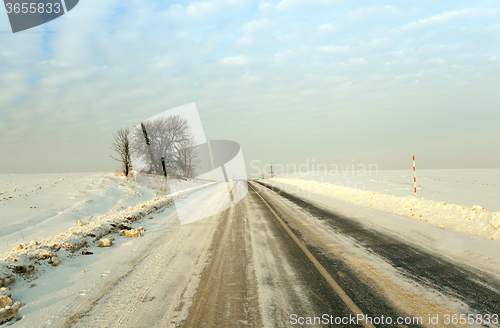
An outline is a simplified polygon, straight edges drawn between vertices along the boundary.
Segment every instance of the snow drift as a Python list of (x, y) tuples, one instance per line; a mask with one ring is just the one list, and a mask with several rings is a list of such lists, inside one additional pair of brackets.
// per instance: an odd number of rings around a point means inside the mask
[(500, 241), (500, 212), (489, 211), (479, 205), (468, 206), (417, 198), (410, 196), (400, 196), (390, 195), (341, 186), (328, 183), (321, 183), (316, 181), (293, 179), (273, 178), (265, 181), (272, 181), (274, 186), (278, 186), (285, 191), (287, 185), (293, 186), (304, 190), (310, 192), (338, 199), (366, 207), (378, 209), (386, 212), (415, 218), (432, 225), (436, 225), (443, 229), (451, 229), (465, 233)]
[[(95, 221), (84, 224), (80, 221), (76, 228), (70, 228), (68, 232), (63, 232), (40, 241), (33, 240), (28, 243), (19, 244), (9, 252), (3, 254), (3, 260), (0, 260), (0, 293), (0, 298), (0, 323), (15, 317), (21, 305), (19, 302), (12, 304), (10, 297), (5, 295), (8, 291), (6, 287), (13, 285), (19, 277), (30, 281), (40, 274), (36, 268), (46, 265), (57, 266), (68, 257), (75, 256), (76, 252), (87, 246), (93, 245), (110, 246), (114, 237), (102, 238), (112, 233), (127, 232), (132, 231), (134, 237), (139, 237), (141, 232), (145, 232), (144, 228), (133, 229), (130, 224), (166, 206), (173, 204), (173, 197), (184, 194), (213, 185), (213, 183), (207, 183), (198, 186), (178, 191), (163, 197), (157, 197), (147, 202), (133, 206), (112, 215), (100, 217)], [(106, 239), (108, 243), (102, 241)]]

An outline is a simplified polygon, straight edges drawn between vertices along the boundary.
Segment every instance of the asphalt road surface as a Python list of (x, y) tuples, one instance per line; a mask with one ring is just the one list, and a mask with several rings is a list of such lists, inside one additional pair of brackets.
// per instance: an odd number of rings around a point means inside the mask
[[(403, 238), (396, 238), (369, 229), (356, 219), (341, 216), (326, 208), (298, 196), (272, 190), (264, 184), (249, 182), (249, 191), (245, 198), (234, 206), (207, 219), (170, 229), (153, 241), (146, 250), (134, 256), (126, 270), (112, 281), (105, 284), (85, 302), (74, 306), (59, 324), (65, 327), (336, 327), (498, 327), (493, 314), (500, 314), (500, 284), (487, 274), (451, 263), (444, 259), (411, 245), (406, 244)], [(482, 320), (482, 324), (464, 322), (464, 318), (472, 320), (469, 315)], [(211, 195), (213, 204), (217, 203), (217, 195)]]

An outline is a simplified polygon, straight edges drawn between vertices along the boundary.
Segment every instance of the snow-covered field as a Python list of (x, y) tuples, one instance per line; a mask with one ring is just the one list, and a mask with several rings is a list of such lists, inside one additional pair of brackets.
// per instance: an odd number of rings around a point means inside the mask
[[(58, 270), (58, 276), (67, 274), (74, 269), (59, 265), (69, 259), (73, 268), (75, 264), (75, 254), (109, 244), (123, 244), (127, 238), (115, 241), (119, 234), (131, 237), (139, 236), (152, 226), (145, 217), (153, 218), (152, 214), (171, 204), (173, 196), (186, 194), (209, 187), (212, 183), (196, 180), (171, 180), (169, 186), (171, 193), (167, 193), (167, 189), (151, 189), (119, 176), (108, 174), (89, 173), (83, 174), (9, 175), (0, 175), (0, 255), (0, 287), (10, 288), (0, 290), (0, 302), (8, 302), (7, 306), (0, 306), (0, 322), (17, 312), (22, 303), (11, 304), (11, 300), (25, 302), (44, 294), (51, 293), (57, 284), (48, 284), (34, 292), (30, 289), (38, 285), (34, 281), (42, 277), (43, 273)], [(147, 227), (134, 227), (133, 223), (139, 220)], [(157, 230), (161, 227), (153, 225)]]
[[(146, 251), (153, 241), (169, 229), (179, 229), (180, 224), (172, 204), (172, 194), (185, 195), (185, 201), (208, 196), (216, 197), (216, 185), (205, 181), (171, 181), (170, 186), (171, 195), (159, 184), (151, 188), (112, 174), (98, 173), (75, 174), (11, 175), (0, 175), (0, 287), (6, 286), (9, 290), (0, 290), (0, 318), (21, 309), (17, 317), (20, 325), (30, 327), (51, 326), (52, 319), (70, 310), (67, 304), (78, 304), (78, 297), (87, 297), (89, 284), (98, 289), (98, 281), (121, 273), (130, 253)], [(413, 196), (413, 171), (380, 171), (375, 174), (363, 175), (328, 172), (301, 172), (264, 181), (318, 202), (331, 205), (344, 215), (356, 217), (377, 229), (404, 236), (414, 244), (422, 244), (462, 262), (466, 259), (472, 264), (494, 274), (500, 263), (497, 250), (500, 237), (500, 169), (478, 170), (417, 170), (418, 199)], [(114, 247), (98, 247), (100, 239), (107, 239)], [(8, 299), (18, 303), (2, 308), (1, 302)], [(124, 235), (142, 234), (142, 238), (130, 238)], [(82, 255), (81, 251), (93, 251), (93, 256)], [(37, 322), (42, 316), (45, 322)]]
[[(132, 206), (146, 202), (154, 198), (158, 195), (157, 191), (127, 180), (122, 176), (104, 173), (80, 173), (76, 174), (5, 174), (0, 176), (0, 254), (10, 250), (18, 244), (46, 238), (67, 230), (75, 226), (79, 219), (84, 223), (93, 222), (100, 216), (109, 215)], [(171, 182), (170, 186), (173, 192), (192, 187), (207, 182), (175, 180)]]
[(413, 172), (409, 170), (405, 171), (398, 171), (358, 172), (353, 171), (345, 172), (301, 172), (272, 179), (274, 183), (282, 184), (284, 188), (291, 186), (306, 190), (310, 192), (399, 215), (412, 217), (426, 224), (435, 225), (443, 229), (449, 229), (475, 235), (500, 242), (500, 169), (451, 169), (447, 170), (417, 170), (417, 199), (414, 194)]

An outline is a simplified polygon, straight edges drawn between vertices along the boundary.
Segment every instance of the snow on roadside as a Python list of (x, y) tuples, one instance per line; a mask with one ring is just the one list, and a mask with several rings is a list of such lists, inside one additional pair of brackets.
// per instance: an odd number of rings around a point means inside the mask
[[(417, 169), (416, 179), (417, 183), (417, 197), (438, 201), (471, 206), (478, 205), (492, 211), (500, 211), (500, 205), (498, 196), (500, 192), (500, 169)], [(414, 176), (411, 167), (406, 170), (383, 170), (335, 171), (319, 171), (297, 172), (290, 174), (275, 176), (279, 178), (311, 180), (323, 183), (327, 182), (338, 185), (398, 196), (414, 195)]]
[(480, 206), (468, 206), (417, 198), (410, 196), (400, 196), (390, 195), (331, 184), (308, 180), (274, 178), (265, 181), (271, 181), (278, 184), (280, 188), (286, 192), (286, 186), (289, 185), (314, 193), (346, 201), (366, 207), (373, 208), (398, 215), (406, 216), (415, 218), (432, 225), (436, 225), (443, 229), (450, 229), (494, 240), (500, 240), (500, 212), (489, 211)]
[(10, 251), (17, 244), (34, 240), (40, 240), (73, 227), (78, 220), (87, 223), (95, 220), (100, 216), (107, 216), (165, 194), (169, 188), (173, 192), (207, 183), (207, 181), (195, 180), (169, 179), (168, 188), (162, 176), (159, 180), (164, 184), (159, 188), (154, 188), (142, 185), (133, 179), (108, 173), (74, 173), (72, 174), (0, 174), (0, 254)]
[[(162, 197), (157, 197), (144, 203), (133, 206), (112, 215), (100, 217), (95, 221), (84, 224), (80, 222), (76, 228), (70, 228), (68, 232), (63, 232), (40, 241), (33, 240), (29, 243), (19, 244), (9, 252), (3, 254), (3, 258), (0, 262), (0, 288), (11, 287), (19, 278), (23, 278), (30, 282), (40, 274), (37, 268), (44, 265), (58, 266), (64, 259), (75, 256), (76, 252), (92, 244), (98, 244), (101, 238), (111, 233), (131, 229), (129, 224), (138, 220), (173, 203), (173, 197), (186, 194), (196, 190), (205, 188), (214, 184), (205, 182), (203, 184), (195, 183), (189, 183), (187, 187), (177, 191)], [(0, 323), (15, 316), (19, 310), (20, 305), (17, 301), (13, 306), (0, 307)], [(5, 293), (9, 292), (5, 288)]]
[(11, 319), (15, 317), (19, 311), (21, 304), (20, 302), (16, 302), (12, 305), (11, 295), (8, 289), (3, 287), (4, 288), (0, 288), (0, 323)]
[(72, 174), (0, 174), (0, 189), (4, 194), (0, 196), (0, 254), (7, 252), (20, 242), (28, 242), (33, 239), (40, 240), (73, 227), (78, 220), (86, 223), (94, 220), (99, 216), (106, 216), (129, 207), (142, 203), (155, 197), (155, 192), (144, 187), (138, 186), (132, 180), (128, 180), (123, 176), (117, 176), (107, 173), (76, 173)]

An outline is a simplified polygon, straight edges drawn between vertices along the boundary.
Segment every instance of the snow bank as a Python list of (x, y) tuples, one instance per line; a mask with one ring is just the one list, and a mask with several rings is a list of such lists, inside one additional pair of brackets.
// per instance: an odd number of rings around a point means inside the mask
[[(196, 180), (169, 179), (169, 185), (164, 184), (161, 189), (152, 189), (139, 184), (131, 178), (105, 173), (76, 173), (74, 174), (33, 174), (29, 175), (21, 174), (0, 174), (0, 249), (0, 254), (10, 251), (16, 244), (28, 242), (33, 239), (38, 241), (75, 227), (75, 222), (80, 221), (82, 226), (91, 221), (95, 221), (99, 216), (104, 217), (150, 200), (156, 197), (161, 197), (168, 194), (205, 184), (208, 181)], [(166, 182), (163, 177), (160, 181)]]
[[(442, 202), (472, 206), (479, 205), (489, 210), (500, 211), (500, 202), (498, 202), (500, 193), (500, 169), (421, 169), (417, 168), (417, 192), (418, 198), (429, 199)], [(327, 182), (332, 184), (341, 185), (352, 188), (372, 191), (390, 195), (401, 196), (414, 196), (414, 177), (410, 162), (410, 169), (404, 170), (383, 170), (338, 172), (332, 171), (313, 171), (292, 173), (284, 176), (276, 176), (277, 178), (311, 180), (323, 183)]]
[(280, 188), (286, 191), (286, 186), (289, 185), (314, 193), (342, 200), (363, 206), (378, 209), (386, 212), (415, 218), (432, 225), (436, 225), (443, 229), (450, 229), (478, 236), (500, 241), (500, 212), (489, 211), (480, 206), (467, 206), (416, 198), (411, 196), (398, 196), (363, 190), (308, 180), (274, 178), (265, 181), (272, 181), (274, 186), (285, 185)]
[(21, 306), (19, 302), (17, 302), (10, 306), (11, 305), (9, 305), (3, 308), (0, 308), (0, 323), (4, 323), (3, 322), (11, 319), (16, 317), (19, 311)]
[[(214, 183), (205, 183), (205, 184), (182, 190), (159, 198), (157, 197), (149, 201), (129, 208), (109, 216), (99, 217), (96, 221), (85, 224), (81, 223), (74, 228), (70, 228), (68, 232), (64, 232), (39, 242), (34, 240), (29, 243), (19, 244), (9, 252), (3, 254), (3, 260), (0, 260), (0, 291), (5, 287), (13, 285), (18, 278), (22, 277), (30, 281), (39, 274), (37, 267), (45, 265), (57, 266), (66, 258), (74, 256), (77, 251), (92, 244), (102, 244), (103, 237), (111, 233), (117, 233), (124, 229), (135, 233), (134, 237), (140, 236), (141, 232), (145, 232), (145, 228), (132, 229), (129, 224), (173, 203), (173, 197), (207, 187)], [(17, 301), (14, 305), (10, 304), (0, 309), (0, 322), (7, 320), (16, 316), (20, 306)], [(113, 237), (111, 236), (107, 239), (111, 245)]]
[(29, 243), (20, 244), (12, 249), (12, 251), (5, 253), (3, 261), (0, 261), (0, 287), (10, 286), (14, 281), (12, 273), (26, 274), (34, 271), (36, 265), (59, 265), (61, 258), (70, 256), (82, 248), (87, 246), (91, 243), (97, 243), (105, 236), (113, 232), (118, 232), (123, 229), (130, 230), (129, 223), (136, 221), (160, 209), (165, 206), (172, 204), (172, 200), (175, 196), (209, 186), (210, 184), (204, 184), (202, 185), (179, 191), (175, 193), (140, 204), (106, 217), (100, 217), (95, 221), (84, 224), (78, 224), (78, 227), (69, 229), (69, 232), (61, 233), (54, 237), (50, 236), (47, 240), (42, 240), (40, 243), (34, 240)]
[(12, 304), (11, 295), (7, 288), (2, 287), (4, 288), (0, 288), (0, 324), (15, 317), (19, 311), (21, 304), (20, 302), (15, 302), (17, 303)]

